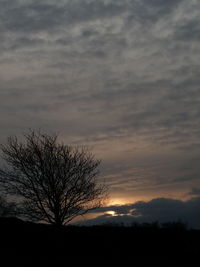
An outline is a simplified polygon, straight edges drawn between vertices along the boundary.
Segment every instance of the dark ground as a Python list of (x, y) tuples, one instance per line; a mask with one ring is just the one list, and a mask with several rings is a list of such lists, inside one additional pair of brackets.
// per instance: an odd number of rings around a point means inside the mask
[(172, 267), (177, 266), (200, 267), (200, 230), (187, 230), (182, 227), (175, 225), (168, 226), (164, 228), (159, 228), (155, 225), (128, 227), (111, 226), (81, 227), (70, 226), (66, 227), (58, 228), (48, 225), (36, 224), (24, 222), (14, 218), (0, 218), (0, 237), (1, 249), (0, 247), (1, 258), (0, 262), (1, 266), (18, 266), (22, 265), (29, 266), (48, 266), (52, 265), (57, 266), (140, 266), (147, 266)]

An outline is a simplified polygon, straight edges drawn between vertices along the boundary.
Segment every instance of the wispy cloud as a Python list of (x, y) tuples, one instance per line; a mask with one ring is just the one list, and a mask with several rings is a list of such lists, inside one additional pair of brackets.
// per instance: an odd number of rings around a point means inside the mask
[[(105, 0), (95, 1), (77, 0), (47, 1), (18, 0), (10, 2), (0, 1), (0, 101), (1, 123), (0, 142), (4, 141), (7, 135), (20, 133), (31, 127), (60, 132), (65, 142), (88, 144), (95, 147), (95, 153), (103, 159), (103, 176), (110, 175), (108, 181), (115, 192), (129, 191), (135, 194), (134, 188), (139, 189), (156, 187), (160, 194), (167, 192), (157, 188), (162, 185), (169, 191), (170, 185), (182, 192), (190, 191), (198, 182), (200, 146), (199, 138), (200, 130), (200, 100), (199, 79), (200, 75), (199, 60), (199, 35), (198, 30), (200, 23), (199, 13), (200, 3), (196, 0), (173, 0), (168, 1), (156, 0), (151, 1), (145, 0)], [(184, 172), (174, 162), (179, 162), (182, 167), (190, 161), (192, 168)], [(157, 166), (149, 167), (150, 163)]]

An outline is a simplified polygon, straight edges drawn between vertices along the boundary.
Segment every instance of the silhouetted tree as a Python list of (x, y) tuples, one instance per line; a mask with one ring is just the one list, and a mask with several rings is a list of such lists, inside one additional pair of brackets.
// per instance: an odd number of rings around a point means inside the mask
[(57, 141), (57, 135), (42, 134), (41, 132), (30, 131), (29, 133), (24, 135), (25, 141), (19, 141), (16, 136), (8, 138), (7, 144), (1, 146), (3, 157), (7, 164), (5, 168), (0, 170), (0, 182), (7, 194), (18, 195), (21, 202), (22, 213), (30, 219), (38, 221), (45, 221), (52, 224), (61, 225), (67, 223), (77, 216), (85, 213), (92, 209), (97, 208), (101, 206), (106, 195), (106, 188), (104, 183), (97, 183), (97, 176), (99, 172), (98, 168), (101, 161), (95, 159), (93, 155), (85, 147), (79, 148), (66, 145)]

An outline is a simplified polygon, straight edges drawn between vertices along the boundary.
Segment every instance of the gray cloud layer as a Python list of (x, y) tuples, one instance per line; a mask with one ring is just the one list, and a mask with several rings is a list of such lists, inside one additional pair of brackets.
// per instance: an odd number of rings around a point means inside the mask
[[(104, 177), (108, 177), (114, 192), (135, 193), (134, 189), (149, 188), (153, 186), (159, 196), (163, 190), (170, 192), (173, 186), (184, 192), (199, 184), (200, 124), (200, 100), (199, 79), (200, 75), (199, 56), (199, 33), (200, 23), (199, 12), (200, 4), (198, 0), (152, 0), (102, 0), (98, 1), (90, 0), (35, 1), (27, 0), (6, 1), (0, 0), (0, 102), (1, 122), (0, 142), (4, 141), (7, 135), (20, 133), (31, 127), (44, 129), (50, 131), (61, 131), (63, 140), (72, 143), (84, 143), (94, 146), (97, 153), (103, 160)], [(183, 171), (185, 165), (189, 166)]]

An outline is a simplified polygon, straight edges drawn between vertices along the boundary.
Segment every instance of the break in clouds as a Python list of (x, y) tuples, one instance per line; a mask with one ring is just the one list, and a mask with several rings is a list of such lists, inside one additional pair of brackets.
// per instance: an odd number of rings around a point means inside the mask
[(7, 135), (20, 134), (30, 128), (39, 128), (51, 132), (60, 132), (60, 138), (69, 144), (85, 144), (92, 147), (95, 154), (102, 159), (102, 175), (110, 186), (111, 198), (136, 200), (163, 196), (171, 198), (189, 198), (191, 190), (199, 187), (200, 159), (200, 91), (199, 85), (200, 75), (200, 30), (200, 2), (196, 0), (98, 0), (80, 0), (44, 1), (18, 0), (12, 1), (0, 0), (0, 100), (1, 124), (0, 141), (5, 142)]

